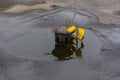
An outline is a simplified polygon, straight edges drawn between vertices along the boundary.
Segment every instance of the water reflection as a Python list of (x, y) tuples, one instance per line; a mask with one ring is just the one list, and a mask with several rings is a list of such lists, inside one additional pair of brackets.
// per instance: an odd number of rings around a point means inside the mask
[[(68, 45), (64, 46), (66, 45), (59, 45), (60, 48), (63, 47), (61, 48), (63, 49), (59, 49), (61, 51), (59, 51), (56, 49), (58, 46), (55, 47), (55, 41), (54, 34), (51, 34), (51, 28), (40, 28), (39, 30), (34, 32), (34, 30), (32, 34), (29, 34), (22, 36), (17, 37), (11, 40), (7, 41), (6, 48), (11, 54), (19, 57), (31, 59), (40, 60), (53, 60), (53, 57), (55, 56), (46, 56), (45, 53), (50, 53), (52, 55), (52, 54), (53, 48), (56, 52), (53, 53), (54, 55), (57, 54), (58, 54), (58, 53), (58, 51), (59, 53), (61, 57), (64, 53), (65, 55), (66, 48), (65, 51), (60, 52), (65, 49), (62, 48), (67, 47), (66, 46), (68, 47)], [(97, 36), (94, 35), (92, 31), (86, 29), (86, 32), (84, 40), (83, 39), (84, 45), (79, 40), (78, 43), (78, 47), (77, 49), (76, 45), (77, 47), (76, 42), (75, 40), (71, 41), (76, 43), (69, 44), (70, 47), (72, 44), (72, 52), (74, 53), (70, 54), (71, 58), (75, 58), (77, 54), (77, 56), (78, 58), (84, 56), (84, 57), (89, 56), (94, 56), (99, 55), (99, 54), (101, 51), (102, 43)], [(69, 47), (69, 49), (71, 53), (71, 49)], [(60, 58), (63, 59), (67, 57), (62, 57), (64, 58)], [(58, 55), (57, 59), (59, 57)], [(75, 52), (76, 50), (76, 54)]]
[(85, 43), (81, 42), (81, 46), (77, 49), (76, 48), (76, 52), (75, 52), (77, 57), (79, 58), (82, 57), (82, 49), (84, 48), (84, 44)]
[(65, 45), (55, 44), (55, 48), (53, 49), (52, 54), (53, 56), (57, 57), (58, 60), (64, 60), (73, 59), (74, 58), (73, 55), (75, 54), (77, 58), (81, 58), (82, 56), (82, 50), (84, 47), (84, 45), (82, 41), (81, 44), (79, 48), (78, 48), (74, 42), (68, 45)]

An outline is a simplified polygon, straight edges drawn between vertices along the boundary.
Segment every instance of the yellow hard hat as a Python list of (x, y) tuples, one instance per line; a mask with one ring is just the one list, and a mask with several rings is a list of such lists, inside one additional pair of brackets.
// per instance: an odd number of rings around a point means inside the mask
[(70, 26), (67, 30), (68, 33), (70, 33), (74, 32), (77, 28), (77, 27), (73, 25), (74, 26)]
[(83, 28), (78, 28), (77, 40), (78, 38), (81, 42), (83, 40), (85, 33), (85, 29)]

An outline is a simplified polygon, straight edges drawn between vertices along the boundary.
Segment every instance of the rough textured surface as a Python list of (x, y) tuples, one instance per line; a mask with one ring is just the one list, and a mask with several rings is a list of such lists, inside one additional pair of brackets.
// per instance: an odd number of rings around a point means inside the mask
[[(107, 25), (99, 23), (98, 18), (92, 14), (86, 11), (80, 10), (77, 9), (78, 12), (80, 17), (76, 17), (79, 19), (74, 21), (74, 23), (78, 22), (79, 24), (77, 25), (81, 26), (81, 25), (88, 29), (89, 29), (97, 36), (98, 36), (101, 41), (102, 41), (103, 45), (101, 48), (101, 52), (92, 56), (88, 56), (84, 57), (81, 59), (73, 59), (65, 61), (61, 61), (49, 60), (36, 60), (24, 58), (21, 58), (18, 56), (11, 55), (11, 53), (7, 47), (6, 49), (7, 44), (9, 41), (22, 36), (29, 34), (38, 30), (42, 27), (43, 28), (51, 27), (55, 27), (59, 25), (63, 25), (66, 20), (66, 18), (70, 20), (72, 19), (67, 16), (73, 14), (72, 12), (76, 11), (76, 9), (61, 9), (59, 10), (48, 11), (47, 13), (43, 10), (44, 11), (38, 10), (28, 11), (21, 13), (13, 13), (15, 14), (9, 13), (0, 13), (0, 80), (81, 80), (120, 80), (120, 36), (119, 38), (120, 32), (120, 25), (115, 25), (111, 24)], [(66, 13), (68, 10), (70, 14)], [(41, 58), (43, 57), (42, 55)]]
[[(63, 7), (71, 7), (85, 9), (92, 13), (93, 13), (98, 16), (99, 16), (100, 20), (100, 22), (104, 23), (105, 24), (109, 24), (111, 23), (116, 24), (120, 24), (120, 18), (119, 16), (120, 6), (119, 2), (120, 4), (120, 0), (113, 0), (115, 1), (111, 0), (44, 0), (47, 2), (51, 4), (55, 4)], [(2, 0), (4, 1), (0, 1), (1, 5), (0, 4), (0, 10), (3, 10), (1, 7), (6, 6), (4, 7), (8, 7), (8, 5), (10, 5), (14, 6), (16, 4), (32, 4), (30, 3), (34, 4), (37, 3), (37, 4), (45, 1), (41, 0)], [(21, 8), (25, 6), (27, 5), (22, 5)]]
[(120, 19), (119, 15), (116, 15), (115, 12), (120, 11), (120, 0), (113, 0), (115, 1), (111, 0), (63, 0), (65, 1), (61, 0), (54, 0), (54, 2), (63, 6), (68, 7), (75, 7), (88, 10), (92, 13), (98, 16), (99, 16), (100, 20), (100, 22), (104, 23), (105, 24), (110, 24), (111, 23), (116, 24), (120, 24)]
[(44, 3), (46, 1), (44, 0), (0, 0), (0, 7), (5, 7), (10, 6), (16, 4), (31, 4), (40, 3)]

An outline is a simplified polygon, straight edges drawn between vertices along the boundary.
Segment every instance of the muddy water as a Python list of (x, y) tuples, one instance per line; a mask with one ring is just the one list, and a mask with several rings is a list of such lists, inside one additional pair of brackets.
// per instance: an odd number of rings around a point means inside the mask
[[(51, 28), (42, 28), (37, 31), (31, 34), (25, 35), (21, 37), (16, 38), (8, 42), (7, 46), (12, 55), (13, 55), (21, 57), (30, 59), (43, 60), (51, 60), (56, 59), (56, 58), (52, 56), (51, 53), (54, 48), (55, 48), (54, 35), (51, 31)], [(94, 35), (91, 31), (86, 29), (86, 32), (85, 37), (83, 41), (84, 47), (82, 50), (82, 54), (84, 58), (85, 57), (99, 55), (102, 44), (102, 43), (97, 36)], [(79, 45), (80, 47), (80, 42)], [(50, 55), (46, 55), (49, 54), (50, 54)]]

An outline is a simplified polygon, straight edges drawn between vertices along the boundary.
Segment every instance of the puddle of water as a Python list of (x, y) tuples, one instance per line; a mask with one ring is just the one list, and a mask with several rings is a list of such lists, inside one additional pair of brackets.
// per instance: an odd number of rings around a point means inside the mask
[(77, 13), (75, 14), (75, 12), (67, 11), (63, 11), (59, 13), (67, 17), (72, 20), (73, 20), (74, 16), (75, 15), (75, 17), (74, 22), (78, 23), (81, 22), (85, 23), (88, 22), (88, 16), (81, 15)]
[[(49, 25), (45, 23), (49, 23), (49, 24), (51, 27), (56, 26), (60, 26), (61, 24), (61, 26), (66, 24), (67, 21), (69, 25), (75, 25), (73, 24), (77, 25), (76, 24), (80, 26), (83, 26), (94, 23), (97, 23), (98, 21), (97, 17), (87, 12), (83, 11), (79, 12), (80, 13), (75, 13), (75, 10), (73, 9), (68, 9), (58, 12), (56, 12), (56, 13), (45, 16), (43, 18), (43, 22), (41, 22), (41, 24), (47, 27)], [(40, 18), (39, 21), (39, 22), (42, 21)], [(73, 17), (75, 16), (75, 18)], [(74, 21), (73, 19), (74, 18)]]
[[(42, 29), (42, 28), (37, 31), (31, 34), (25, 35), (14, 39), (8, 42), (7, 47), (8, 49), (13, 55), (25, 58), (40, 60), (46, 60), (53, 59), (51, 60), (55, 59), (55, 57), (46, 55), (47, 53), (49, 54), (53, 53), (52, 52), (55, 48), (54, 34), (51, 32), (51, 28), (44, 28)], [(84, 48), (78, 51), (81, 52), (83, 57), (87, 56), (91, 56), (98, 55), (100, 52), (100, 48), (101, 50), (102, 43), (99, 39), (99, 38), (94, 35), (90, 30), (86, 30), (86, 32), (85, 37), (83, 41), (84, 45)], [(60, 47), (60, 48), (64, 48), (61, 50), (65, 51), (63, 49), (65, 49), (64, 47)], [(70, 52), (72, 51), (67, 51)]]

